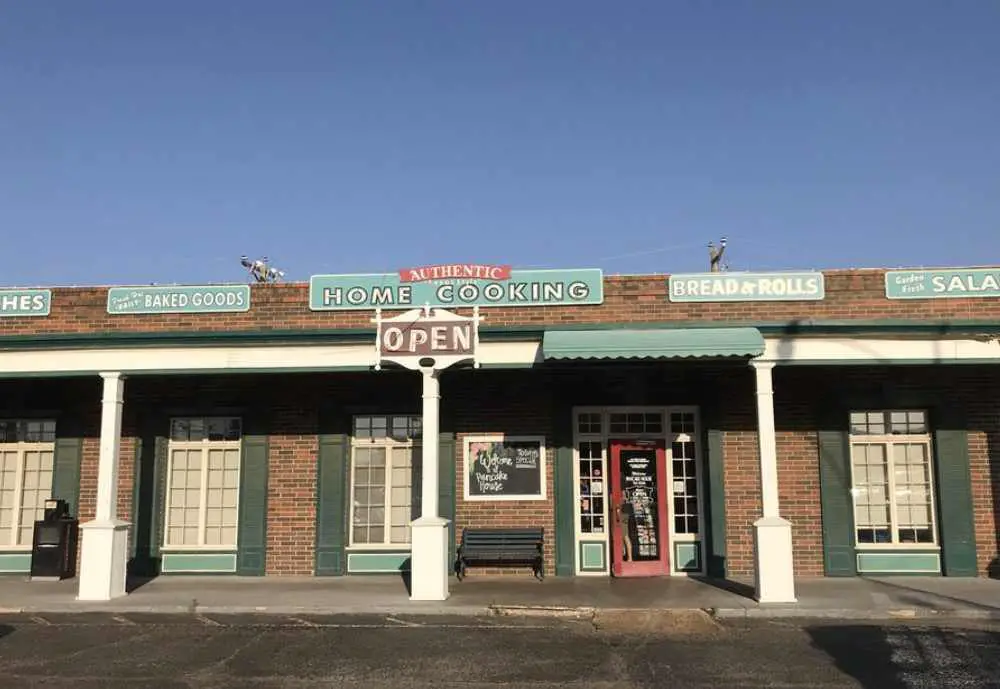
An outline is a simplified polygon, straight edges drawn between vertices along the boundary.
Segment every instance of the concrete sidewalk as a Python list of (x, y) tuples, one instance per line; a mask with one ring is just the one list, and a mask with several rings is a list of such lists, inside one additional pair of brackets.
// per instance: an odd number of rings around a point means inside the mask
[(542, 583), (533, 579), (472, 577), (462, 582), (451, 581), (451, 598), (442, 602), (410, 602), (404, 580), (398, 576), (367, 576), (316, 578), (250, 578), (219, 576), (179, 576), (160, 577), (134, 589), (128, 596), (108, 602), (96, 603), (76, 601), (77, 581), (30, 581), (18, 576), (0, 577), (0, 613), (151, 612), (313, 614), (560, 615), (586, 617), (605, 610), (702, 610), (719, 617), (832, 617), (848, 619), (877, 619), (933, 616), (1000, 620), (1000, 581), (985, 579), (957, 579), (937, 577), (904, 577), (804, 579), (797, 581), (797, 604), (758, 604), (752, 597), (753, 589), (744, 582), (699, 580), (683, 578), (627, 579), (584, 578), (548, 579)]

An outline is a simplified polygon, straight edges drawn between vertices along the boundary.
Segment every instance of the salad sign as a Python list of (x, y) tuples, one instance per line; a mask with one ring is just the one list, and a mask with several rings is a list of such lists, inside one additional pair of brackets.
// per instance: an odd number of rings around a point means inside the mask
[(505, 437), (482, 436), (466, 439), (465, 466), (465, 500), (529, 500), (545, 498), (545, 457), (544, 440), (539, 437)]

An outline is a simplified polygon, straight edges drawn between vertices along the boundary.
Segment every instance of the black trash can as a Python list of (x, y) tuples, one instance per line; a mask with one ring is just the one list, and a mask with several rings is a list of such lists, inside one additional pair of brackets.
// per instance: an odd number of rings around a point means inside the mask
[(68, 506), (65, 500), (56, 499), (46, 501), (43, 519), (35, 522), (34, 529), (30, 573), (30, 580), (60, 580), (74, 577), (76, 572), (78, 520), (68, 514)]

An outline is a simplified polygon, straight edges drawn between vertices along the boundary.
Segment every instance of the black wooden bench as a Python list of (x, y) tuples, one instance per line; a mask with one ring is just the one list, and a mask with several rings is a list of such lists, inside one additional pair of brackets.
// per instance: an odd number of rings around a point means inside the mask
[(489, 528), (463, 528), (462, 539), (457, 552), (456, 573), (459, 580), (463, 578), (469, 565), (494, 565), (498, 566), (514, 564), (531, 565), (536, 577), (540, 580), (544, 579), (543, 558), (544, 528), (511, 528), (507, 529)]

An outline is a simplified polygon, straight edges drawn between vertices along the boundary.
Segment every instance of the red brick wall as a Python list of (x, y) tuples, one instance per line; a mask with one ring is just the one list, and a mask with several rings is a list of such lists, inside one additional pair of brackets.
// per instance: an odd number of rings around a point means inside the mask
[[(781, 322), (817, 319), (905, 319), (917, 321), (956, 319), (987, 319), (1000, 317), (1000, 300), (987, 298), (912, 300), (888, 300), (884, 298), (884, 270), (826, 271), (826, 299), (819, 302), (703, 303), (677, 304), (668, 301), (666, 275), (606, 277), (604, 304), (588, 306), (489, 308), (486, 327), (513, 325), (537, 325), (565, 323), (638, 322)], [(252, 311), (229, 314), (110, 315), (106, 312), (107, 288), (54, 288), (50, 317), (11, 317), (0, 319), (0, 336), (63, 333), (265, 331), (269, 330), (348, 328), (372, 330), (371, 311), (313, 312), (308, 309), (308, 285), (302, 282), (252, 287)]]
[(269, 457), (266, 575), (309, 575), (313, 573), (315, 544), (317, 421), (316, 410), (297, 407), (281, 407), (272, 413)]
[[(555, 522), (553, 492), (553, 469), (554, 455), (551, 430), (551, 400), (542, 377), (527, 371), (481, 371), (457, 374), (442, 384), (442, 406), (456, 432), (456, 541), (460, 541), (462, 527), (541, 527), (545, 529), (544, 568), (546, 575), (553, 575), (555, 567)], [(522, 435), (539, 435), (544, 437), (546, 448), (545, 472), (546, 500), (516, 501), (464, 500), (464, 485), (466, 466), (464, 449), (466, 436), (483, 434)], [(528, 569), (475, 567), (469, 569), (469, 576), (508, 574), (523, 576)]]

